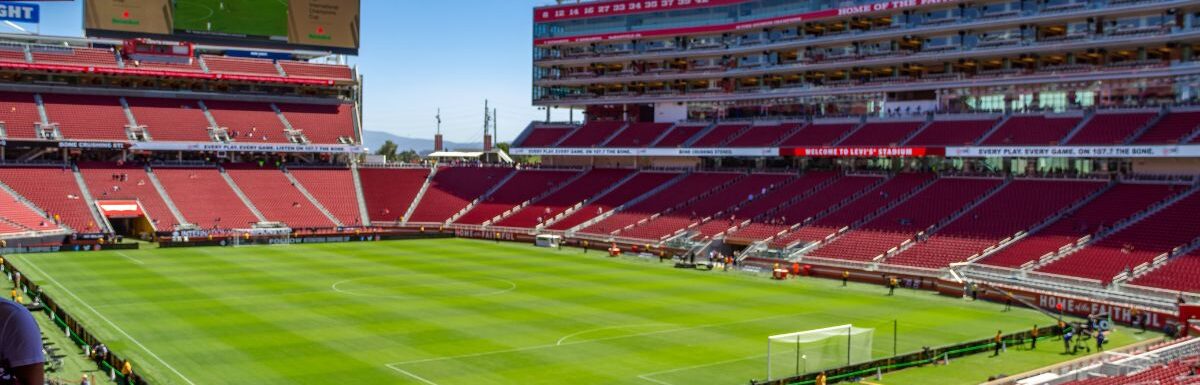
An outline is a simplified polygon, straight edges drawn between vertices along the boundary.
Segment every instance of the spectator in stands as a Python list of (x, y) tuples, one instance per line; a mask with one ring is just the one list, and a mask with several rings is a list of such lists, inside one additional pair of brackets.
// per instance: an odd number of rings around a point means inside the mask
[(132, 366), (130, 361), (127, 358), (123, 363), (121, 367), (120, 372), (123, 376), (126, 384), (130, 384), (132, 383), (129, 379), (129, 377), (132, 373)]
[(0, 383), (24, 385), (44, 384), (44, 358), (41, 333), (33, 316), (27, 309), (17, 303), (0, 300)]
[(1177, 297), (1177, 303), (1178, 305), (1182, 305), (1186, 304), (1186, 300), (1184, 296), (1184, 292), (1180, 291)]

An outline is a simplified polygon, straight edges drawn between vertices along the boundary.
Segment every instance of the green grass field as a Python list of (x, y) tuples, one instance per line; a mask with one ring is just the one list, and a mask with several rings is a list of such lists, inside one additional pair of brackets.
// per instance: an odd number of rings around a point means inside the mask
[[(741, 273), (685, 271), (634, 258), (615, 259), (571, 249), (556, 251), (519, 244), (452, 239), (230, 248), (157, 249), (11, 256), (11, 260), (119, 354), (133, 359), (135, 369), (157, 384), (308, 384), (327, 383), (456, 385), (469, 384), (742, 384), (765, 375), (765, 336), (850, 323), (875, 329), (875, 356), (892, 355), (892, 320), (899, 320), (899, 352), (992, 336), (996, 330), (1015, 331), (1051, 321), (1039, 312), (1021, 309), (1001, 313), (1001, 306), (902, 289), (892, 298), (879, 286), (810, 279), (779, 282)], [(921, 368), (887, 376), (885, 383), (977, 384), (993, 372), (1014, 373), (1073, 358), (1056, 353), (1053, 341), (1040, 354), (1014, 349), (998, 358), (970, 358), (979, 364)], [(1142, 337), (1119, 330), (1113, 337), (1114, 347)]]
[[(287, 0), (175, 0), (174, 18), (175, 16), (174, 28), (178, 30), (207, 31), (255, 36), (287, 36)], [(211, 21), (211, 30), (208, 26)]]

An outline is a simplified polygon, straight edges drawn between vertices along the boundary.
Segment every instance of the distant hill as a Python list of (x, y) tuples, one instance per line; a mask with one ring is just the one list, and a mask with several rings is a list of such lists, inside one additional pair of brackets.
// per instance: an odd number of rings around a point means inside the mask
[[(384, 132), (372, 131), (364, 131), (365, 146), (373, 151), (379, 148), (389, 139), (398, 146), (398, 151), (414, 150), (423, 155), (433, 151), (434, 144), (432, 138), (426, 139), (403, 137)], [(447, 141), (444, 146), (449, 150), (466, 150), (470, 149), (477, 150), (481, 149), (483, 146), (481, 142), (469, 143), (460, 143)]]

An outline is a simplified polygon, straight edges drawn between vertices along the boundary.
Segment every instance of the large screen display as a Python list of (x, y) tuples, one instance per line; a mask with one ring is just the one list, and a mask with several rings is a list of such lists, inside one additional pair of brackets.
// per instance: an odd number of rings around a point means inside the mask
[(248, 47), (311, 49), (356, 55), (359, 45), (359, 0), (85, 0), (85, 28), (89, 36), (124, 38), (145, 37), (191, 41), (199, 43), (220, 44)]

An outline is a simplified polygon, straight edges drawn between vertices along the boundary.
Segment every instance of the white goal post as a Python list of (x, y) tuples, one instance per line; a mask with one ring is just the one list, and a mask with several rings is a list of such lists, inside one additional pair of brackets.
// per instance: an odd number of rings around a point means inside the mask
[(769, 336), (767, 347), (767, 380), (796, 376), (808, 373), (865, 362), (872, 359), (873, 328), (861, 328), (849, 324), (819, 329)]

